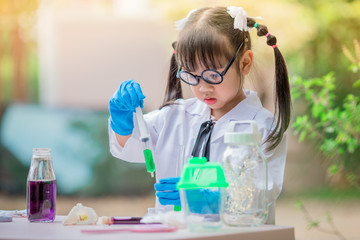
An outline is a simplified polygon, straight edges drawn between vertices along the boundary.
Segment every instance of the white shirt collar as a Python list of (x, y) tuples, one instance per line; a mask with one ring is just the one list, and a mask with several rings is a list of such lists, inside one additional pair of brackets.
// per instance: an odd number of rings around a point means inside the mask
[[(227, 129), (228, 123), (234, 120), (238, 121), (245, 120), (253, 120), (258, 112), (263, 107), (259, 98), (256, 92), (249, 90), (244, 90), (246, 98), (239, 103), (232, 109), (222, 117), (216, 121), (216, 125), (214, 127), (211, 139), (214, 141), (219, 138), (223, 136)], [(201, 118), (201, 122), (203, 122), (210, 119), (210, 108), (204, 103), (197, 99), (191, 99), (191, 102), (186, 109), (186, 111), (193, 115), (197, 115)], [(198, 126), (193, 126), (194, 128), (198, 128)]]
[[(261, 102), (256, 92), (249, 90), (244, 90), (244, 95), (245, 93), (246, 98), (239, 103), (231, 110), (222, 117), (218, 121), (240, 120), (244, 120), (253, 119), (258, 111), (262, 108)], [(195, 98), (193, 98), (189, 104), (186, 108), (187, 112), (193, 115), (204, 116), (205, 119), (208, 120), (210, 119), (210, 109), (207, 104)]]

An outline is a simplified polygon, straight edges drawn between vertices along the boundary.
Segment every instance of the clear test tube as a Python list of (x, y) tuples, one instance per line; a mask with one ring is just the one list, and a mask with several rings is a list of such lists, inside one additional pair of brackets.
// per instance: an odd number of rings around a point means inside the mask
[[(185, 163), (185, 150), (184, 145), (179, 145), (178, 148), (177, 160), (176, 169), (176, 175), (177, 177), (181, 177), (183, 166)], [(174, 211), (181, 211), (181, 206), (178, 206), (174, 205)]]
[(137, 121), (140, 133), (140, 141), (141, 139), (144, 155), (147, 171), (148, 172), (150, 173), (152, 177), (154, 177), (155, 167), (155, 165), (152, 153), (152, 149), (150, 139), (150, 135), (146, 125), (145, 122), (141, 108), (140, 107), (140, 106), (136, 108), (136, 114), (135, 114)]

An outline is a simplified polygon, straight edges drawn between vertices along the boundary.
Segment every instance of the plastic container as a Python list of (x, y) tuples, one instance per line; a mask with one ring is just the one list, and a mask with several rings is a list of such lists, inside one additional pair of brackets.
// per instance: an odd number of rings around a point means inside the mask
[[(268, 193), (267, 184), (268, 178), (267, 161), (260, 148), (261, 139), (261, 135), (258, 130), (257, 125), (255, 121), (234, 121), (229, 124), (229, 128), (224, 137), (224, 142), (228, 145), (223, 156), (223, 165), (226, 178), (229, 184), (229, 189), (227, 187), (223, 215), (223, 220), (227, 225), (236, 226), (256, 226), (264, 224), (267, 218), (268, 212)], [(239, 127), (239, 131), (235, 130)]]
[(56, 212), (56, 180), (53, 168), (52, 158), (51, 153), (51, 149), (45, 148), (34, 148), (31, 163), (30, 168), (27, 179), (27, 217), (30, 222), (53, 222), (55, 218)]
[(220, 163), (207, 162), (206, 158), (193, 158), (183, 167), (182, 175), (178, 187), (180, 194), (182, 209), (185, 213), (185, 220), (189, 230), (194, 232), (201, 231), (218, 230), (222, 225), (221, 214), (222, 213), (224, 201), (223, 202), (224, 190), (228, 185), (226, 181), (222, 167)]

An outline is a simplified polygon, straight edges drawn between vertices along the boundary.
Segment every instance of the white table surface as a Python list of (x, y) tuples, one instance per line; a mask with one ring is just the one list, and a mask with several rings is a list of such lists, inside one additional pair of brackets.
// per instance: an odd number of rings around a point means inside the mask
[(123, 232), (103, 233), (84, 233), (80, 230), (96, 229), (125, 228), (131, 227), (134, 225), (107, 225), (65, 226), (61, 224), (65, 216), (56, 216), (54, 223), (32, 223), (28, 222), (27, 218), (13, 218), (13, 222), (0, 222), (0, 239), (46, 239), (55, 240), (64, 239), (68, 240), (83, 239), (118, 239), (141, 240), (170, 239), (223, 239), (230, 240), (234, 239), (249, 240), (257, 240), (261, 239), (272, 240), (295, 240), (294, 228), (289, 226), (266, 225), (258, 227), (230, 227), (224, 226), (219, 231), (211, 232), (193, 233), (186, 229), (180, 229), (174, 232), (150, 233)]

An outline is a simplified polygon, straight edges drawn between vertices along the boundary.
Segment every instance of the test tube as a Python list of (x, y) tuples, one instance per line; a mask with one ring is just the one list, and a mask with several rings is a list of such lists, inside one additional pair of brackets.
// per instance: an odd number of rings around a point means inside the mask
[(150, 173), (152, 177), (154, 177), (155, 167), (155, 166), (151, 149), (150, 140), (150, 135), (145, 123), (142, 111), (140, 107), (136, 107), (136, 117), (138, 124), (140, 132), (140, 141), (141, 139), (144, 155), (147, 171), (148, 172)]
[[(185, 150), (184, 145), (179, 145), (178, 148), (177, 162), (176, 167), (176, 175), (177, 177), (181, 177), (182, 171), (183, 166), (185, 161), (184, 152)], [(181, 211), (181, 206), (174, 205), (174, 211)]]

